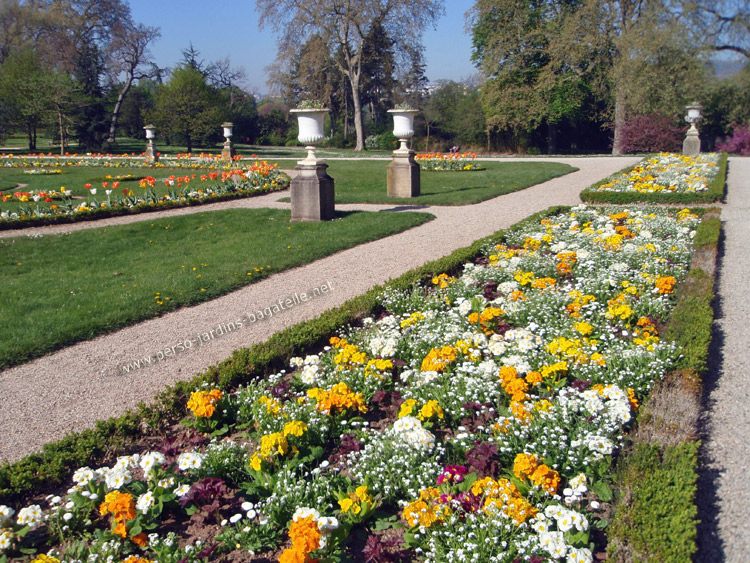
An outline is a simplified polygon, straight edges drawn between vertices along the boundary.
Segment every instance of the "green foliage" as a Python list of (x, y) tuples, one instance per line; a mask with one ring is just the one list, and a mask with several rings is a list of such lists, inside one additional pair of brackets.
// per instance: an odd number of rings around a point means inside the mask
[(27, 50), (13, 53), (5, 59), (0, 72), (0, 98), (6, 114), (9, 121), (26, 129), (29, 142), (29, 150), (36, 150), (36, 141), (37, 129), (49, 122), (54, 108), (52, 94), (56, 73), (44, 68), (38, 54), (31, 50)]
[(697, 509), (694, 503), (697, 477), (696, 468), (699, 442), (688, 442), (675, 446), (669, 446), (662, 449), (659, 445), (637, 444), (633, 452), (629, 454), (614, 480), (620, 485), (621, 494), (629, 495), (629, 504), (619, 506), (609, 532), (609, 555), (616, 560), (629, 560), (658, 563), (682, 563), (690, 560), (696, 549), (696, 539)]
[[(614, 481), (618, 490), (614, 520), (608, 530), (608, 556), (616, 561), (675, 562), (689, 561), (697, 549), (697, 508), (695, 504), (699, 442), (691, 439), (672, 445), (647, 442), (636, 432), (636, 441), (631, 451), (621, 458)], [(664, 337), (676, 343), (682, 354), (677, 366), (677, 377), (689, 378), (706, 370), (713, 318), (712, 306), (714, 277), (713, 272), (696, 267), (696, 263), (706, 264), (711, 269), (719, 240), (721, 223), (714, 210), (693, 209), (694, 213), (705, 214), (695, 236), (696, 252), (690, 272), (678, 289), (678, 302), (668, 322)], [(682, 410), (686, 406), (674, 399), (660, 402), (661, 410), (644, 412), (639, 418), (639, 425), (649, 425), (649, 419), (681, 420), (664, 410)], [(679, 428), (687, 436), (693, 435), (694, 428)], [(683, 381), (687, 388), (694, 387), (694, 381)]]
[(192, 152), (194, 143), (218, 134), (220, 124), (224, 119), (224, 113), (217, 103), (217, 93), (207, 84), (205, 76), (198, 70), (188, 65), (175, 69), (168, 83), (157, 87), (155, 105), (154, 109), (146, 114), (146, 120), (154, 123), (160, 136), (170, 139), (175, 138), (185, 142), (188, 152)]
[[(712, 336), (713, 310), (712, 302), (714, 295), (713, 287), (715, 280), (713, 274), (699, 267), (692, 267), (688, 277), (678, 288), (678, 301), (672, 315), (672, 319), (667, 327), (666, 338), (677, 343), (681, 351), (681, 357), (678, 362), (678, 368), (701, 374), (707, 369), (708, 351)], [(717, 216), (704, 218), (695, 236), (696, 253), (715, 254), (719, 239), (721, 222)]]
[(486, 124), (482, 108), (479, 91), (475, 88), (470, 88), (463, 84), (452, 81), (447, 81), (440, 84), (425, 103), (424, 116), (430, 123), (429, 135), (438, 137), (447, 143), (465, 145), (482, 145), (486, 134)]

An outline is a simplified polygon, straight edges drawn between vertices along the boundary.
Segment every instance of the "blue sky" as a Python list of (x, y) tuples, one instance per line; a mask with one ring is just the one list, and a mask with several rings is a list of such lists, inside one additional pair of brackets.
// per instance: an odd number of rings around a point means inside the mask
[[(276, 38), (270, 30), (258, 31), (255, 3), (251, 0), (214, 0), (210, 3), (203, 0), (130, 0), (131, 9), (134, 21), (151, 26), (160, 27), (162, 36), (150, 47), (156, 63), (161, 67), (172, 66), (182, 59), (181, 52), (191, 42), (206, 62), (229, 58), (234, 67), (244, 67), (247, 74), (246, 84), (250, 90), (260, 94), (268, 92), (263, 68), (272, 63), (275, 55)], [(462, 80), (477, 72), (470, 62), (471, 39), (464, 31), (464, 14), (474, 4), (473, 0), (446, 0), (446, 15), (439, 20), (436, 30), (426, 31), (423, 37), (427, 67), (426, 74), (431, 83), (441, 79)]]

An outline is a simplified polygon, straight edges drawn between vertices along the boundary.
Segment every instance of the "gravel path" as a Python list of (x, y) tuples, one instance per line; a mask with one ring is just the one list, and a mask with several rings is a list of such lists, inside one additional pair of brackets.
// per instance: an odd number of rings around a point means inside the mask
[[(578, 195), (582, 189), (639, 159), (634, 157), (554, 158), (577, 167), (581, 170), (527, 189), (472, 206), (428, 208), (437, 218), (426, 224), (397, 235), (350, 249), (313, 263), (278, 274), (213, 301), (180, 310), (62, 350), (29, 363), (0, 372), (0, 393), (4, 406), (0, 411), (0, 461), (12, 461), (39, 450), (46, 443), (62, 438), (67, 433), (93, 426), (97, 420), (119, 415), (142, 401), (149, 402), (159, 391), (181, 379), (189, 379), (202, 370), (228, 357), (233, 350), (260, 342), (281, 329), (316, 316), (404, 272), (452, 252), (551, 205), (580, 203)], [(174, 215), (235, 207), (277, 207), (278, 194), (165, 212)], [(97, 222), (25, 230), (24, 235), (58, 232), (152, 219), (160, 215), (155, 213), (146, 216), (114, 218)], [(316, 287), (321, 295), (260, 320), (255, 313), (297, 294), (312, 292)], [(406, 209), (410, 207), (339, 205), (336, 209)], [(228, 323), (243, 318), (244, 327), (227, 332)], [(189, 349), (166, 356), (165, 350), (186, 346), (190, 340)], [(140, 359), (144, 365), (139, 368), (131, 367)], [(144, 357), (151, 358), (151, 365), (142, 361)]]
[(718, 285), (718, 304), (714, 326), (714, 338), (710, 360), (711, 370), (705, 380), (704, 444), (698, 495), (699, 517), (701, 521), (698, 540), (699, 550), (697, 561), (708, 563), (723, 561), (730, 563), (744, 563), (750, 559), (750, 491), (746, 483), (750, 457), (750, 358), (748, 347), (750, 340), (750, 308), (748, 244), (750, 238), (750, 158), (730, 158), (727, 203), (721, 214), (724, 232), (723, 244), (720, 248), (720, 263)]

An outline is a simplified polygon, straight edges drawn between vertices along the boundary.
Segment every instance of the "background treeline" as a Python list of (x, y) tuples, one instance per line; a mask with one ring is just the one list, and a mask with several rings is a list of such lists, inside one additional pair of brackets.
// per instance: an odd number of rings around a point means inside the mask
[[(173, 68), (159, 68), (147, 48), (159, 38), (159, 30), (133, 21), (127, 0), (0, 0), (0, 141), (10, 135), (24, 134), (32, 151), (37, 150), (37, 135), (53, 141), (62, 152), (141, 150), (144, 124), (155, 124), (160, 144), (209, 150), (222, 141), (220, 123), (233, 121), (235, 143), (296, 146), (296, 122), (287, 111), (305, 99), (318, 99), (332, 110), (326, 124), (329, 147), (391, 150), (396, 144), (387, 110), (403, 102), (419, 109), (413, 146), (420, 151), (445, 150), (457, 144), (463, 150), (532, 153), (570, 153), (678, 150), (686, 129), (684, 105), (696, 99), (704, 105), (701, 135), (706, 150), (728, 139), (737, 152), (750, 151), (750, 18), (746, 0), (719, 0), (715, 2), (615, 0), (477, 0), (467, 15), (466, 27), (473, 41), (472, 63), (464, 80), (428, 83), (420, 32), (442, 15), (442, 2), (435, 0), (403, 0), (397, 4), (375, 0), (352, 0), (350, 12), (325, 14), (329, 2), (257, 0), (262, 23), (280, 29), (276, 63), (267, 69), (272, 95), (261, 98), (246, 89), (244, 69), (233, 67), (229, 59), (205, 62), (191, 43), (182, 51), (182, 60)], [(319, 5), (320, 21), (308, 17), (302, 28), (296, 6)], [(344, 37), (336, 35), (337, 28), (358, 30)], [(327, 26), (335, 16), (339, 26)]]

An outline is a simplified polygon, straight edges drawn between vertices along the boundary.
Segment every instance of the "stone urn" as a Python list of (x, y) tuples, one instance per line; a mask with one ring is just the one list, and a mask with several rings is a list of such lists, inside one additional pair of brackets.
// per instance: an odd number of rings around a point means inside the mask
[(415, 160), (415, 153), (407, 147), (408, 140), (414, 135), (414, 117), (420, 110), (412, 109), (392, 109), (387, 111), (393, 116), (394, 124), (393, 134), (400, 140), (400, 147), (392, 153), (393, 158), (387, 169), (387, 193), (388, 197), (408, 198), (420, 196), (420, 166)]
[(408, 139), (414, 135), (414, 118), (419, 110), (413, 109), (392, 109), (387, 112), (393, 116), (394, 124), (393, 134), (398, 138), (401, 144), (397, 151), (400, 152), (409, 152), (407, 145)]
[(316, 163), (315, 149), (314, 145), (324, 139), (324, 123), (325, 115), (331, 110), (322, 108), (315, 108), (311, 109), (293, 109), (289, 111), (297, 116), (299, 129), (298, 138), (299, 142), (304, 145), (308, 152), (307, 157), (301, 162), (312, 163)]

